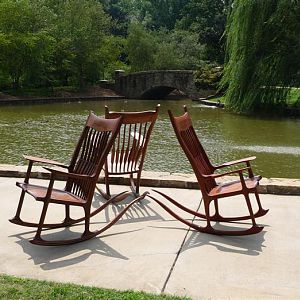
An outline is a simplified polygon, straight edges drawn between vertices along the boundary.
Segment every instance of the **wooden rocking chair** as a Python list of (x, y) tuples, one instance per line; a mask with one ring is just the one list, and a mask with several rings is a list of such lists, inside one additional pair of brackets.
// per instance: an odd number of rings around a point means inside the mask
[[(29, 156), (24, 156), (29, 162), (26, 176), (24, 182), (17, 182), (17, 186), (22, 189), (21, 195), (15, 217), (9, 221), (15, 224), (31, 227), (38, 227), (34, 239), (30, 241), (32, 244), (51, 246), (77, 243), (94, 237), (106, 230), (118, 221), (130, 206), (144, 197), (146, 193), (133, 201), (110, 222), (105, 226), (99, 230), (91, 232), (89, 228), (90, 224), (90, 218), (106, 208), (113, 200), (108, 201), (97, 209), (91, 212), (91, 204), (93, 199), (95, 187), (101, 170), (105, 162), (109, 152), (117, 135), (122, 122), (122, 118), (112, 119), (108, 120), (103, 118), (99, 118), (91, 112), (76, 147), (69, 166), (66, 166), (58, 162), (46, 159)], [(85, 221), (85, 229), (81, 236), (73, 239), (65, 240), (46, 241), (41, 236), (43, 228), (55, 228), (66, 227), (82, 221)], [(39, 223), (24, 222), (20, 216), (24, 200), (25, 192), (32, 196), (38, 201), (43, 201), (43, 207)], [(57, 166), (65, 168), (66, 172), (55, 169), (45, 168), (52, 173), (48, 187), (30, 184), (29, 182), (32, 166), (34, 162)], [(50, 203), (60, 204), (65, 207), (65, 218), (61, 223), (49, 224), (44, 223), (48, 207)], [(77, 219), (70, 218), (70, 206), (78, 206), (83, 208), (84, 212), (84, 217)], [(54, 182), (59, 178), (66, 178), (66, 184), (63, 190), (53, 188)]]
[[(105, 178), (106, 192), (98, 189), (102, 196), (107, 199), (111, 199), (109, 180), (111, 176), (118, 175), (122, 175), (126, 174), (130, 175), (130, 182), (132, 193), (137, 197), (139, 196), (140, 180), (146, 153), (151, 134), (158, 115), (160, 105), (158, 104), (155, 110), (151, 111), (131, 112), (110, 112), (107, 106), (105, 106), (105, 119), (112, 119), (122, 117), (122, 125), (112, 147), (111, 152), (106, 161), (104, 170), (105, 172)], [(114, 197), (116, 201), (121, 201), (129, 193), (125, 193), (119, 197)], [(134, 181), (134, 174), (136, 174), (136, 184)]]
[[(255, 219), (264, 215), (269, 211), (262, 208), (257, 189), (261, 176), (254, 176), (249, 162), (255, 159), (255, 157), (250, 157), (226, 163), (216, 166), (212, 165), (196, 134), (186, 107), (184, 105), (184, 115), (175, 118), (169, 110), (170, 119), (179, 142), (186, 155), (189, 160), (192, 167), (197, 178), (203, 199), (205, 214), (194, 211), (180, 204), (168, 196), (159, 191), (155, 191), (176, 206), (185, 211), (197, 217), (206, 219), (206, 227), (199, 226), (182, 218), (176, 214), (165, 204), (152, 196), (148, 196), (160, 205), (174, 217), (185, 224), (198, 231), (218, 235), (235, 235), (233, 236), (254, 234), (262, 231), (263, 227), (257, 226)], [(218, 199), (232, 196), (240, 194), (244, 195), (250, 215), (245, 216), (231, 217), (224, 217), (219, 214)], [(211, 221), (224, 222), (239, 221), (252, 219), (252, 227), (245, 230), (237, 230), (233, 231), (227, 230), (220, 230), (216, 229), (211, 226)], [(215, 179), (232, 174), (239, 174), (239, 180), (223, 184), (217, 184)], [(214, 173), (216, 170), (235, 165), (242, 164), (246, 164), (246, 167), (220, 174)], [(258, 211), (253, 213), (249, 195), (254, 192), (258, 206)], [(210, 213), (210, 203), (214, 201), (215, 212), (212, 217)], [(243, 176), (244, 172), (248, 172), (248, 179)]]

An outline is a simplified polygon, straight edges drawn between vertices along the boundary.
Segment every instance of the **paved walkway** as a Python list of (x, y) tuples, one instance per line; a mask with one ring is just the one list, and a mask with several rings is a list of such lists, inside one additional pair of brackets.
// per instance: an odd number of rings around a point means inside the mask
[[(187, 295), (194, 299), (252, 299), (300, 298), (300, 228), (299, 224), (300, 196), (279, 196), (266, 194), (261, 196), (263, 205), (271, 211), (259, 220), (265, 227), (264, 231), (256, 235), (244, 237), (219, 237), (201, 233), (191, 230), (171, 217), (155, 203), (147, 199), (136, 205), (114, 226), (99, 237), (76, 245), (57, 247), (44, 247), (33, 245), (28, 242), (34, 235), (34, 230), (9, 223), (8, 219), (14, 215), (20, 191), (15, 185), (15, 178), (0, 178), (0, 197), (2, 205), (0, 212), (0, 272), (25, 277), (65, 282), (70, 282), (107, 288), (143, 290), (148, 292)], [(160, 189), (194, 209), (199, 207), (200, 192), (196, 190), (178, 189)], [(124, 203), (112, 206), (103, 213), (93, 217), (93, 228), (98, 228), (114, 216), (123, 207)], [(24, 218), (37, 219), (41, 210), (41, 205), (29, 197), (25, 199)], [(239, 196), (231, 199), (226, 199), (226, 206), (222, 209), (236, 215), (246, 205)], [(63, 208), (58, 205), (51, 205), (48, 219), (63, 219)], [(50, 236), (71, 236), (82, 227), (76, 226), (69, 229), (60, 231)], [(94, 206), (98, 205), (102, 200), (96, 193)], [(121, 186), (114, 186), (112, 191), (117, 192), (125, 189)], [(73, 210), (72, 214), (77, 216), (80, 210)], [(182, 217), (191, 218), (187, 214), (183, 213)], [(240, 228), (246, 224), (238, 224)]]

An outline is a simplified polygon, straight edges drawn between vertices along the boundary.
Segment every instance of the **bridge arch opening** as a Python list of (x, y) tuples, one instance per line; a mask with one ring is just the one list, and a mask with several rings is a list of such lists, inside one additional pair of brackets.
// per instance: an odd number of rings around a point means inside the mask
[(157, 87), (152, 87), (152, 88), (147, 90), (142, 93), (141, 98), (144, 99), (155, 100), (164, 99), (171, 93), (176, 90), (178, 90), (174, 87), (162, 86), (155, 86)]

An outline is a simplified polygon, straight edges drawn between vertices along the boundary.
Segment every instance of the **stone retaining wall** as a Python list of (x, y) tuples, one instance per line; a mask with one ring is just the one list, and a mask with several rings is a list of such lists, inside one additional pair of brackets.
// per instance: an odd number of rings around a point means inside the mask
[[(163, 172), (150, 172), (144, 171), (142, 175), (141, 184), (142, 186), (161, 187), (178, 188), (199, 189), (196, 177), (192, 174), (173, 173)], [(300, 179), (274, 178), (264, 178), (260, 181), (259, 192), (262, 193), (284, 195), (300, 195)], [(0, 167), (0, 177), (12, 177), (21, 178), (25, 177), (27, 166), (2, 165)], [(32, 178), (49, 179), (49, 172), (42, 167), (33, 167), (32, 172)], [(111, 182), (118, 185), (129, 184), (129, 180), (128, 176), (120, 176), (112, 178)], [(235, 179), (232, 175), (224, 177), (224, 181), (227, 181)], [(99, 181), (101, 183), (105, 182), (103, 176), (100, 176)]]
[(55, 97), (33, 98), (16, 98), (4, 99), (0, 99), (0, 105), (8, 105), (23, 104), (21, 105), (28, 104), (35, 104), (56, 103), (66, 103), (70, 102), (87, 101), (94, 101), (115, 100), (121, 100), (125, 98), (124, 96), (71, 96), (69, 97)]

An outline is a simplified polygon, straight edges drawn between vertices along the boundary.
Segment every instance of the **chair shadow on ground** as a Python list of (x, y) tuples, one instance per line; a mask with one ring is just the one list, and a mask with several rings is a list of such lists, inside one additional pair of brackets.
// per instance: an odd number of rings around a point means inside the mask
[[(71, 245), (61, 246), (39, 246), (31, 244), (29, 240), (33, 238), (35, 231), (31, 227), (29, 231), (9, 236), (18, 238), (16, 243), (20, 245), (25, 253), (29, 256), (29, 260), (33, 261), (35, 265), (39, 265), (42, 270), (49, 270), (62, 268), (80, 263), (86, 260), (91, 256), (95, 254), (124, 260), (128, 260), (128, 258), (104, 242), (103, 238), (116, 235), (120, 236), (129, 234), (143, 229), (142, 227), (124, 231), (118, 227), (119, 231), (109, 234), (109, 230), (90, 240)], [(124, 224), (142, 222), (153, 220), (162, 220), (164, 219), (149, 206), (149, 201), (144, 199), (139, 203), (134, 204), (122, 217), (117, 224)], [(130, 196), (120, 203), (115, 205), (111, 205), (102, 212), (92, 218), (90, 223), (92, 227), (98, 228), (98, 225), (105, 226), (106, 222), (114, 218), (132, 199)], [(43, 232), (45, 238), (55, 239), (65, 237), (71, 238), (79, 234), (71, 230), (78, 226), (82, 226), (82, 223), (70, 227), (61, 229), (53, 233), (47, 234), (49, 230), (45, 229)], [(92, 206), (95, 208), (103, 204), (105, 200), (96, 192)], [(105, 214), (104, 221), (103, 216), (101, 221), (97, 223), (97, 216)]]
[[(171, 227), (153, 226), (154, 228), (174, 230), (185, 230), (187, 234), (185, 239), (178, 253), (180, 253), (196, 248), (204, 246), (209, 246), (213, 247), (219, 251), (240, 254), (242, 255), (257, 256), (261, 254), (266, 246), (264, 246), (265, 236), (266, 230), (254, 235), (240, 236), (226, 236), (214, 235), (200, 232), (190, 228)], [(237, 227), (236, 225), (245, 223), (240, 223), (234, 222), (235, 226), (231, 228), (231, 223), (227, 223), (226, 226), (219, 224), (215, 225), (220, 229), (233, 229), (237, 230), (242, 228)], [(200, 220), (197, 220), (198, 225)]]
[[(156, 211), (152, 209), (150, 205), (149, 206), (150, 201), (144, 198), (143, 200), (132, 206), (124, 215), (118, 222), (118, 224), (123, 224), (136, 222), (140, 222), (156, 220), (164, 220), (162, 216), (159, 215)], [(110, 206), (103, 212), (105, 216), (105, 222), (108, 222), (113, 217), (120, 213), (134, 198), (131, 194), (127, 198), (120, 202)], [(103, 205), (106, 200), (98, 193), (96, 193), (92, 205), (93, 208), (97, 208), (101, 205)], [(113, 212), (112, 216), (109, 215)]]
[(182, 252), (195, 248), (203, 246), (209, 246), (214, 247), (219, 251), (239, 254), (252, 256), (256, 256), (260, 255), (265, 247), (263, 244), (265, 240), (265, 230), (257, 234), (249, 236), (221, 236), (206, 234), (196, 231), (192, 230), (190, 234), (185, 241), (181, 249), (181, 253)]

